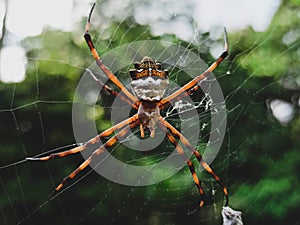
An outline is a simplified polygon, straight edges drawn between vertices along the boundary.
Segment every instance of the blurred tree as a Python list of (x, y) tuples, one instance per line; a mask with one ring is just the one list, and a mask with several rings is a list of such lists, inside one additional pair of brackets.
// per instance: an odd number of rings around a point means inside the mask
[[(300, 156), (297, 152), (300, 148), (299, 87), (299, 56), (300, 43), (299, 28), (299, 0), (283, 2), (270, 27), (264, 32), (257, 33), (250, 28), (231, 34), (229, 38), (231, 45), (229, 58), (220, 67), (216, 73), (226, 97), (226, 104), (228, 112), (228, 122), (227, 137), (222, 150), (213, 164), (214, 169), (226, 176), (231, 198), (230, 204), (243, 212), (245, 224), (299, 224), (298, 214), (300, 206), (299, 178), (298, 174)], [(126, 187), (107, 181), (93, 173), (83, 180), (74, 188), (67, 189), (64, 193), (49, 201), (48, 196), (58, 182), (82, 161), (81, 155), (77, 155), (44, 163), (26, 163), (0, 169), (0, 193), (1, 224), (15, 224), (23, 218), (27, 218), (20, 224), (93, 224), (101, 222), (103, 224), (187, 224), (222, 224), (214, 203), (221, 206), (221, 194), (212, 199), (208, 196), (208, 206), (188, 216), (186, 212), (197, 204), (198, 195), (190, 192), (194, 187), (186, 168), (173, 179), (148, 187)], [(28, 60), (26, 79), (21, 83), (14, 84), (0, 83), (1, 104), (0, 113), (1, 127), (6, 128), (0, 130), (0, 150), (1, 166), (62, 146), (67, 150), (67, 145), (75, 142), (72, 131), (72, 102), (74, 92), (81, 75), (93, 60), (83, 40), (77, 40), (82, 36), (82, 32), (69, 33), (48, 29), (41, 36), (24, 39), (21, 44), (26, 49)], [(100, 31), (92, 31), (101, 54), (110, 49), (132, 41), (151, 39), (175, 41), (196, 51), (200, 48), (195, 44), (185, 42), (170, 34), (159, 37), (153, 37), (148, 27), (136, 24), (133, 18), (129, 17), (119, 22), (117, 18), (113, 18), (105, 29)], [(284, 125), (276, 118), (270, 104), (275, 98), (291, 103), (294, 113), (293, 119)], [(108, 112), (96, 119), (104, 130), (110, 123)], [(213, 61), (213, 57), (207, 52), (201, 52), (201, 57), (208, 61)], [(208, 48), (212, 40), (206, 35), (203, 39), (204, 46)], [(111, 102), (107, 95), (101, 103)], [(1, 48), (5, 31), (3, 25)], [(97, 28), (97, 14), (93, 27)], [(85, 27), (83, 22), (80, 27)]]

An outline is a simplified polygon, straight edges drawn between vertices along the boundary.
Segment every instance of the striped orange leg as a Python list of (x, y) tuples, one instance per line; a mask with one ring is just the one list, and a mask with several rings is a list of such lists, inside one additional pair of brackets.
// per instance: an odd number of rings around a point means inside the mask
[(165, 126), (161, 124), (161, 128), (166, 131), (167, 138), (169, 139), (169, 140), (174, 146), (183, 159), (187, 164), (191, 173), (195, 184), (201, 197), (200, 204), (199, 202), (199, 207), (203, 207), (204, 203), (204, 191), (202, 187), (199, 179), (195, 171), (195, 168), (191, 160), (187, 157), (182, 148), (178, 143), (174, 136), (168, 131), (167, 131)]
[(229, 49), (227, 33), (225, 27), (224, 29), (224, 35), (225, 43), (224, 50), (212, 65), (205, 71), (186, 84), (178, 90), (166, 97), (161, 100), (158, 104), (159, 108), (161, 109), (170, 104), (169, 102), (172, 102), (183, 93), (186, 92), (190, 93), (190, 94), (198, 89), (199, 89), (199, 82), (205, 78), (218, 67), (219, 64), (225, 59), (228, 54), (228, 49)]
[(137, 101), (138, 103), (138, 99), (129, 92), (118, 79), (104, 64), (101, 59), (96, 49), (95, 48), (90, 35), (89, 32), (91, 17), (93, 11), (95, 6), (95, 3), (94, 3), (90, 11), (88, 19), (86, 26), (86, 30), (84, 36), (84, 37), (89, 48), (98, 66), (114, 84), (123, 92), (130, 102), (130, 105), (134, 105)]
[(227, 206), (229, 201), (227, 188), (226, 187), (221, 180), (219, 176), (215, 174), (215, 173), (212, 169), (204, 160), (202, 156), (192, 145), (178, 130), (169, 123), (162, 117), (159, 118), (160, 123), (164, 125), (172, 134), (179, 138), (183, 145), (185, 145), (195, 156), (203, 168), (215, 179), (222, 188), (224, 194), (226, 199), (225, 204), (225, 206)]
[(125, 136), (131, 128), (135, 127), (139, 122), (140, 121), (135, 121), (137, 122), (131, 123), (131, 124), (120, 131), (115, 135), (110, 138), (106, 143), (102, 145), (92, 153), (90, 157), (85, 160), (81, 165), (67, 176), (62, 181), (55, 189), (55, 191), (57, 191), (61, 190), (64, 185), (70, 180), (74, 178), (77, 174), (84, 170), (94, 159), (97, 156), (104, 152), (105, 148), (113, 146), (117, 141)]
[(124, 92), (120, 92), (120, 93), (114, 90), (107, 85), (105, 84), (99, 79), (97, 77), (90, 69), (86, 69), (86, 70), (90, 75), (95, 82), (102, 88), (110, 94), (115, 96), (116, 97), (120, 98), (121, 100), (127, 103), (133, 107), (134, 109), (138, 110), (139, 101), (133, 104), (123, 93)]
[(44, 161), (60, 157), (64, 157), (68, 155), (77, 153), (82, 151), (86, 149), (91, 145), (92, 145), (99, 142), (101, 138), (110, 136), (113, 132), (121, 129), (125, 127), (126, 125), (131, 124), (137, 121), (138, 121), (138, 114), (135, 115), (119, 123), (104, 131), (98, 135), (93, 138), (92, 138), (84, 144), (80, 146), (76, 147), (72, 149), (61, 152), (50, 154), (52, 155), (37, 158), (33, 157), (34, 158), (26, 158), (26, 160), (33, 161)]

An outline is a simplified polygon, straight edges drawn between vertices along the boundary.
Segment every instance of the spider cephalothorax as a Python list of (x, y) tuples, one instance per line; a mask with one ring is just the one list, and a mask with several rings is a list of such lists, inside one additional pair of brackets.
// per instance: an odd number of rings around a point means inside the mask
[(154, 136), (154, 129), (157, 126), (165, 132), (167, 138), (181, 156), (188, 166), (201, 198), (199, 205), (201, 208), (204, 204), (204, 191), (196, 173), (193, 163), (186, 154), (183, 147), (193, 153), (201, 166), (219, 183), (226, 198), (225, 206), (228, 206), (228, 195), (227, 188), (220, 179), (202, 157), (201, 153), (195, 148), (183, 134), (168, 122), (165, 118), (160, 115), (160, 111), (171, 103), (179, 100), (186, 95), (191, 95), (199, 89), (200, 81), (206, 77), (224, 60), (228, 53), (228, 44), (226, 30), (225, 31), (225, 49), (212, 65), (202, 73), (171, 94), (163, 98), (163, 96), (169, 83), (167, 70), (162, 70), (162, 66), (149, 57), (145, 57), (138, 63), (134, 63), (134, 68), (129, 71), (132, 79), (131, 83), (133, 94), (128, 90), (125, 87), (119, 80), (103, 63), (95, 48), (89, 32), (91, 15), (95, 5), (94, 4), (90, 12), (86, 26), (86, 30), (84, 37), (91, 52), (98, 66), (105, 74), (120, 90), (120, 94), (102, 82), (93, 74), (87, 68), (87, 71), (91, 74), (92, 78), (111, 94), (121, 99), (138, 112), (136, 114), (104, 131), (89, 140), (84, 144), (69, 150), (38, 158), (27, 158), (27, 160), (36, 160), (43, 161), (84, 151), (91, 145), (97, 143), (102, 139), (106, 139), (78, 168), (71, 173), (55, 188), (58, 192), (65, 184), (69, 180), (73, 178), (90, 164), (94, 160), (96, 156), (104, 152), (105, 148), (111, 147), (120, 139), (129, 133), (130, 129), (140, 125), (141, 136), (144, 137), (144, 128), (150, 129), (150, 136)]
[(154, 102), (150, 101), (141, 101), (141, 102), (138, 109), (138, 118), (140, 122), (140, 131), (142, 139), (144, 136), (144, 129), (149, 129), (151, 138), (152, 136), (154, 138), (156, 125), (159, 120), (160, 116), (160, 111), (158, 107)]

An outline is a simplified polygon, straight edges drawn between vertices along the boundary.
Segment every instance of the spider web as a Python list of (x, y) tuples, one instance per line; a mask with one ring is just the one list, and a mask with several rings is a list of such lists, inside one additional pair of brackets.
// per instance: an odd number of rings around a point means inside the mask
[[(94, 121), (98, 132), (112, 126), (111, 111), (131, 111), (129, 106), (113, 104), (116, 99), (104, 91), (98, 94), (91, 78), (86, 85), (86, 91), (74, 101), (74, 94), (80, 79), (89, 67), (101, 79), (105, 80), (105, 76), (96, 68), (89, 51), (81, 39), (85, 22), (79, 22), (71, 33), (47, 29), (37, 38), (28, 38), (22, 42), (27, 51), (27, 79), (21, 83), (11, 84), (1, 83), (1, 95), (0, 124), (6, 124), (1, 130), (0, 200), (1, 224), (187, 224), (222, 224), (221, 210), (224, 202), (222, 190), (216, 181), (203, 170), (195, 159), (191, 158), (204, 188), (206, 201), (204, 209), (196, 209), (200, 198), (187, 166), (182, 168), (172, 176), (155, 184), (144, 186), (138, 184), (127, 186), (106, 179), (89, 167), (68, 183), (61, 192), (51, 195), (56, 185), (83, 161), (82, 155), (78, 154), (43, 162), (26, 162), (25, 157), (39, 156), (70, 149), (85, 141), (75, 139), (73, 135), (72, 111), (74, 104), (83, 108), (82, 120)], [(293, 190), (287, 177), (293, 176), (291, 170), (297, 166), (287, 168), (283, 159), (289, 153), (297, 159), (292, 150), (295, 137), (290, 137), (292, 126), (296, 131), (297, 106), (299, 109), (299, 76), (291, 69), (281, 79), (257, 75), (272, 73), (272, 67), (287, 72), (287, 62), (278, 68), (276, 62), (286, 57), (298, 47), (299, 41), (292, 29), (284, 37), (286, 49), (273, 52), (264, 59), (260, 55), (268, 45), (274, 44), (273, 40), (281, 26), (272, 26), (271, 31), (256, 33), (250, 44), (245, 41), (248, 30), (231, 32), (229, 38), (231, 54), (216, 70), (215, 76), (205, 81), (206, 91), (199, 90), (188, 99), (183, 99), (162, 111), (162, 116), (178, 128), (185, 128), (191, 132), (197, 129), (200, 134), (190, 133), (189, 139), (197, 138), (197, 149), (210, 160), (208, 144), (211, 136), (218, 128), (212, 130), (212, 117), (216, 108), (209, 93), (213, 91), (214, 82), (219, 82), (225, 97), (227, 124), (222, 145), (211, 165), (229, 188), (231, 206), (242, 211), (248, 224), (256, 224), (262, 221), (276, 221), (276, 216), (282, 215), (293, 216), (293, 212), (300, 204), (284, 203), (273, 212), (274, 204), (280, 204), (280, 193)], [(173, 9), (163, 15), (151, 10), (150, 2), (120, 1), (114, 4), (105, 1), (97, 4), (92, 19), (91, 32), (94, 43), (100, 54), (105, 56), (112, 48), (114, 57), (105, 62), (110, 69), (121, 63), (126, 64), (116, 71), (117, 77), (130, 89), (128, 70), (133, 66), (125, 63), (139, 60), (147, 49), (133, 49), (128, 43), (151, 40), (159, 41), (164, 49), (168, 49), (172, 43), (184, 47), (186, 51), (176, 51), (184, 56), (182, 61), (171, 60), (162, 62), (164, 68), (168, 69), (173, 83), (166, 94), (171, 93), (180, 86), (204, 70), (205, 65), (189, 61), (188, 51), (194, 54), (210, 65), (223, 49), (222, 28), (214, 28), (211, 33), (204, 33), (198, 29), (197, 23), (190, 12), (192, 2), (175, 4)], [(132, 165), (149, 165), (161, 162), (174, 151), (174, 147), (165, 140), (153, 150), (138, 152), (126, 147), (135, 142), (140, 129), (133, 129), (131, 134), (109, 149), (111, 154), (124, 163)], [(267, 165), (273, 164), (278, 181), (267, 169)], [(255, 57), (260, 59), (254, 69), (249, 63)], [(182, 31), (170, 27), (179, 27), (183, 24), (190, 24)], [(298, 10), (291, 7), (290, 15), (297, 16)], [(157, 170), (156, 177), (164, 176), (164, 170)], [(186, 73), (180, 65), (196, 73)], [(277, 112), (289, 110), (290, 114), (283, 115)], [(291, 219), (288, 224), (297, 224), (297, 219)], [(158, 60), (160, 55), (149, 49)], [(278, 189), (269, 186), (278, 182)], [(272, 139), (283, 135), (282, 141)], [(90, 153), (96, 148), (88, 148), (86, 154)], [(163, 132), (158, 129), (156, 135), (160, 136)], [(194, 124), (194, 119), (200, 120), (199, 124)], [(226, 121), (219, 124), (220, 130)], [(283, 174), (277, 173), (278, 166)], [(97, 106), (92, 103), (96, 98)], [(101, 160), (95, 164), (101, 166)], [(285, 209), (292, 212), (285, 214)], [(164, 2), (166, 8), (171, 6)], [(273, 148), (280, 152), (275, 154)], [(266, 143), (272, 144), (265, 148)], [(289, 160), (291, 165), (296, 162)]]

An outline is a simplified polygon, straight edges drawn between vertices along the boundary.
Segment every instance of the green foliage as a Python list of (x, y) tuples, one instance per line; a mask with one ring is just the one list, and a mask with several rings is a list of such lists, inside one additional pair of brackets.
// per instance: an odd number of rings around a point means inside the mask
[[(262, 33), (258, 33), (250, 29), (230, 34), (231, 47), (229, 56), (216, 72), (225, 95), (228, 114), (228, 128), (222, 150), (212, 165), (217, 173), (226, 178), (230, 194), (230, 205), (242, 211), (247, 224), (296, 224), (294, 218), (298, 218), (300, 189), (299, 170), (300, 129), (299, 104), (292, 99), (299, 98), (299, 57), (300, 39), (299, 35), (295, 38), (290, 32), (300, 26), (299, 13), (294, 7), (300, 5), (299, 1), (284, 2), (268, 30)], [(190, 215), (186, 212), (195, 208), (199, 197), (187, 168), (164, 182), (147, 187), (129, 187), (116, 184), (99, 177), (97, 173), (92, 173), (76, 184), (49, 202), (48, 197), (53, 188), (64, 176), (77, 167), (82, 160), (82, 156), (70, 156), (63, 159), (52, 160), (46, 163), (31, 162), (0, 169), (0, 198), (2, 215), (0, 224), (14, 224), (41, 206), (37, 213), (33, 213), (30, 217), (31, 224), (49, 224), (60, 223), (63, 219), (66, 224), (78, 224), (82, 218), (84, 224), (109, 224), (113, 223), (132, 224), (190, 224), (221, 224), (219, 214), (213, 207), (222, 205), (222, 196), (217, 185), (202, 172), (208, 200), (207, 207)], [(83, 40), (77, 41), (81, 33), (68, 33), (55, 30), (47, 30), (40, 36), (24, 40), (23, 44), (26, 49), (29, 62), (25, 81), (19, 84), (0, 84), (1, 107), (0, 112), (1, 127), (6, 128), (0, 130), (1, 144), (0, 152), (1, 166), (36, 155), (48, 150), (74, 143), (72, 128), (72, 101), (77, 83), (84, 71), (93, 60)], [(99, 32), (106, 38), (101, 39), (96, 31), (92, 30), (100, 53), (129, 42), (140, 40), (169, 38), (185, 46), (190, 46), (173, 36), (153, 37), (148, 27), (136, 24), (131, 17), (120, 23), (113, 20), (107, 30)], [(266, 101), (275, 98), (285, 99), (293, 104), (296, 110), (295, 118), (288, 124), (282, 125), (272, 116)], [(94, 111), (87, 109), (86, 117), (97, 122), (98, 129), (103, 130), (112, 125), (109, 116), (109, 106), (101, 105)], [(116, 156), (128, 160), (137, 160), (137, 154), (123, 147), (119, 147)], [(159, 158), (144, 155), (143, 163), (150, 164)], [(154, 151), (169, 150), (173, 146), (165, 144)], [(110, 103), (111, 99), (104, 94), (100, 103)], [(201, 52), (203, 58), (212, 60), (210, 54)], [(210, 195), (211, 186), (218, 192), (214, 197)], [(164, 171), (158, 169), (155, 176), (163, 176)], [(284, 85), (287, 77), (293, 86)], [(231, 74), (226, 74), (227, 69)]]

